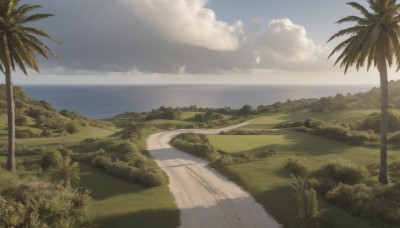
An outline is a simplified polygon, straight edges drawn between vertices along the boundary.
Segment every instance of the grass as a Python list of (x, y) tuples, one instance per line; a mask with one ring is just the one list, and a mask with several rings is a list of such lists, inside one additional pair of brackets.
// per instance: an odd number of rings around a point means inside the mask
[(170, 228), (179, 226), (179, 211), (176, 206), (173, 197), (170, 193), (167, 186), (158, 187), (149, 189), (136, 185), (114, 177), (100, 170), (80, 162), (81, 176), (81, 186), (91, 189), (93, 200), (89, 207), (89, 217), (101, 227), (163, 227)]
[[(59, 144), (62, 145), (76, 143), (81, 141), (87, 138), (102, 138), (107, 137), (115, 133), (115, 131), (111, 130), (93, 127), (86, 127), (86, 128), (79, 132), (75, 134), (72, 134), (64, 136), (51, 138), (33, 138), (17, 139), (16, 142), (18, 145), (31, 146), (42, 146), (55, 145)], [(0, 140), (0, 144), (2, 142), (6, 143), (6, 137), (2, 137)]]
[(303, 121), (311, 117), (317, 118), (323, 120), (327, 122), (342, 122), (340, 123), (356, 122), (361, 120), (365, 118), (370, 114), (379, 110), (370, 110), (354, 110), (341, 112), (327, 113), (321, 113), (306, 111), (301, 111), (292, 113), (278, 114), (271, 114), (261, 117), (255, 119), (248, 125), (243, 127), (242, 129), (247, 130), (253, 130), (271, 128), (275, 125), (281, 123), (286, 122)]
[(188, 121), (193, 121), (196, 114), (203, 114), (203, 112), (183, 112), (180, 117), (181, 120)]
[(176, 120), (170, 120), (156, 119), (158, 120), (153, 120), (146, 122), (160, 129), (165, 130), (169, 130), (174, 129), (183, 128), (189, 125), (191, 125), (194, 123), (190, 121)]
[[(274, 148), (277, 154), (264, 160), (253, 162), (216, 167), (221, 173), (246, 188), (265, 208), (274, 218), (287, 227), (295, 227), (296, 202), (293, 196), (293, 191), (289, 185), (292, 181), (291, 175), (285, 168), (287, 158), (292, 157), (300, 160), (311, 170), (316, 169), (321, 165), (337, 159), (350, 160), (361, 165), (379, 164), (379, 148), (373, 147), (352, 146), (341, 142), (306, 133), (289, 130), (285, 130), (263, 135), (246, 136), (228, 135), (209, 135), (210, 142), (219, 150), (228, 153), (256, 153)], [(327, 227), (397, 227), (393, 224), (381, 223), (352, 216), (342, 209), (330, 204), (320, 197), (320, 203), (322, 219)], [(244, 129), (264, 129), (269, 128), (278, 122), (294, 120), (305, 117), (306, 111), (301, 113), (272, 115), (255, 119)], [(367, 116), (369, 112), (363, 110), (337, 114), (330, 114), (326, 116), (335, 116), (349, 120), (364, 112)], [(400, 149), (390, 149), (388, 161), (394, 161), (400, 153)]]

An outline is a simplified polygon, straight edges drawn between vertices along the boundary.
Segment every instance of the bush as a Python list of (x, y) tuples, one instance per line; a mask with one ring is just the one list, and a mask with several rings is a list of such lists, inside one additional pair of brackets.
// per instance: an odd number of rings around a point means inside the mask
[(308, 171), (307, 167), (306, 167), (297, 160), (295, 160), (291, 158), (290, 157), (287, 161), (286, 167), (293, 175), (297, 177), (298, 176), (306, 177), (308, 173)]
[(90, 201), (88, 191), (81, 189), (65, 189), (34, 177), (25, 178), (21, 178), (15, 175), (0, 169), (0, 227), (7, 227), (91, 227), (90, 223), (85, 219), (86, 215), (86, 208)]
[(168, 184), (168, 176), (160, 170), (155, 165), (151, 166), (141, 167), (134, 167), (127, 163), (122, 161), (112, 162), (110, 158), (103, 155), (94, 157), (91, 163), (96, 167), (102, 168), (106, 170), (107, 172), (131, 182), (138, 183), (146, 187), (154, 187)]
[(65, 125), (65, 131), (66, 131), (70, 134), (78, 133), (81, 129), (81, 127), (79, 123), (75, 121), (68, 123)]
[(18, 126), (23, 126), (27, 124), (27, 120), (28, 121), (26, 116), (20, 115), (16, 115), (15, 118), (15, 124)]
[(310, 228), (318, 227), (319, 210), (318, 201), (315, 189), (309, 187), (307, 179), (303, 177), (299, 176), (294, 178), (296, 182), (291, 186), (295, 191), (295, 193), (298, 209), (297, 215), (298, 219), (299, 227)]
[(16, 129), (15, 132), (15, 137), (18, 138), (37, 138), (41, 136), (35, 133), (32, 130), (28, 129)]
[[(380, 133), (380, 126), (381, 114), (376, 112), (371, 114), (365, 119), (364, 119), (361, 125), (362, 129), (366, 130), (371, 129), (376, 133)], [(400, 129), (400, 116), (390, 111), (388, 113), (388, 132), (392, 132), (399, 131)]]
[(327, 193), (326, 197), (329, 201), (338, 205), (350, 211), (354, 215), (356, 215), (371, 219), (379, 219), (397, 223), (400, 222), (400, 190), (392, 186), (385, 186), (379, 185), (370, 187), (363, 184), (350, 185), (344, 184), (339, 184), (339, 185)]
[(314, 129), (319, 128), (325, 125), (325, 122), (321, 120), (314, 118), (309, 118), (305, 120), (304, 125), (305, 127)]
[(317, 170), (313, 172), (312, 176), (321, 179), (330, 179), (337, 183), (354, 184), (360, 183), (363, 180), (369, 175), (368, 171), (366, 168), (350, 162), (346, 162), (341, 160), (337, 160), (321, 167)]
[(210, 143), (206, 135), (200, 134), (189, 133), (185, 133), (177, 136), (170, 141), (171, 145), (179, 149), (212, 162), (218, 160), (221, 156)]
[(47, 170), (48, 168), (53, 167), (60, 166), (59, 162), (62, 161), (62, 154), (57, 150), (52, 150), (43, 155), (42, 155), (40, 163), (40, 165), (43, 170)]
[(392, 144), (399, 146), (400, 144), (400, 131), (398, 131), (394, 133), (389, 136), (388, 141), (391, 145)]

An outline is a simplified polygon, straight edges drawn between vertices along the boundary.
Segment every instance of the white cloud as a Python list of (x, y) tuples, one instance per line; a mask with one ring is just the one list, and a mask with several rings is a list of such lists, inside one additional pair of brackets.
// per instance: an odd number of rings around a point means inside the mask
[(304, 27), (296, 24), (289, 19), (279, 19), (273, 20), (266, 26), (261, 26), (261, 22), (256, 21), (252, 24), (245, 26), (239, 22), (235, 25), (218, 20), (214, 11), (205, 8), (206, 0), (67, 0), (51, 0), (42, 3), (46, 11), (54, 13), (55, 17), (43, 21), (42, 28), (61, 41), (62, 45), (49, 44), (61, 58), (61, 62), (41, 61), (44, 74), (71, 75), (101, 74), (109, 76), (108, 72), (115, 72), (130, 76), (135, 76), (135, 71), (148, 75), (155, 73), (160, 74), (191, 74), (195, 76), (201, 74), (255, 74), (260, 75), (272, 71), (317, 71), (333, 69), (332, 63), (327, 62), (328, 48), (316, 44), (307, 35)]
[(126, 4), (134, 7), (135, 11), (139, 18), (165, 36), (175, 41), (190, 45), (202, 47), (212, 50), (219, 50), (226, 51), (237, 50), (240, 45), (240, 40), (239, 35), (242, 30), (242, 23), (239, 21), (232, 25), (222, 21), (217, 20), (214, 10), (205, 8), (206, 0), (125, 0)]
[(290, 19), (286, 18), (284, 19), (280, 19), (272, 20), (268, 25), (265, 31), (257, 40), (258, 45), (271, 55), (276, 59), (287, 62), (318, 62), (323, 59), (325, 60), (330, 49), (315, 44), (311, 39), (307, 37), (306, 31), (304, 27), (293, 23)]

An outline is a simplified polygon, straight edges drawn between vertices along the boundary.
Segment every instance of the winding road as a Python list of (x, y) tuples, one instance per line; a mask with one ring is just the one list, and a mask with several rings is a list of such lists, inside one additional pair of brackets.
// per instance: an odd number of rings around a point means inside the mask
[(180, 211), (181, 228), (269, 228), (282, 227), (271, 216), (267, 214), (260, 204), (257, 203), (252, 196), (237, 185), (224, 177), (208, 166), (208, 162), (176, 149), (169, 145), (170, 140), (178, 134), (191, 132), (207, 134), (217, 134), (221, 131), (226, 131), (243, 126), (250, 122), (246, 122), (241, 124), (229, 127), (218, 129), (205, 130), (197, 129), (186, 129), (157, 133), (150, 136), (147, 140), (147, 146), (150, 153), (159, 166), (168, 174), (170, 183), (169, 186), (170, 190), (174, 196), (178, 207)]

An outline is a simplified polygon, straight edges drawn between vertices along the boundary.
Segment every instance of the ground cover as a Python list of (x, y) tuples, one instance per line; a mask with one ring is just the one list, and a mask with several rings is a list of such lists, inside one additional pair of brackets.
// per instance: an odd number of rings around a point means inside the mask
[[(379, 164), (379, 148), (373, 147), (353, 146), (345, 143), (306, 133), (289, 130), (281, 130), (259, 135), (209, 135), (210, 143), (222, 152), (232, 154), (252, 154), (273, 149), (276, 154), (266, 159), (253, 162), (221, 166), (215, 166), (219, 172), (243, 186), (263, 205), (268, 212), (284, 225), (290, 227), (295, 227), (296, 202), (293, 195), (293, 191), (289, 185), (293, 180), (289, 171), (285, 169), (287, 158), (298, 159), (312, 171), (324, 164), (340, 159), (351, 161), (364, 166)], [(395, 227), (394, 224), (371, 221), (352, 216), (344, 210), (327, 202), (324, 198), (320, 196), (321, 217), (325, 225), (329, 227)], [(279, 114), (266, 116), (254, 119), (249, 125), (242, 128), (246, 130), (267, 129), (278, 123), (286, 121), (293, 121), (304, 120), (308, 112), (300, 112), (291, 114)], [(347, 121), (352, 121), (361, 115), (368, 115), (370, 111), (363, 110), (359, 111), (353, 111), (336, 114), (319, 115), (318, 118), (339, 121), (342, 117)], [(395, 161), (400, 153), (400, 149), (391, 149), (389, 153), (389, 161)], [(376, 177), (372, 177), (367, 180), (371, 184), (376, 183)]]

